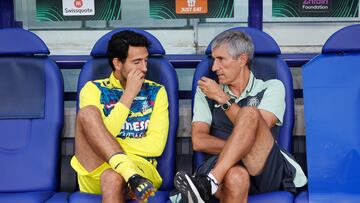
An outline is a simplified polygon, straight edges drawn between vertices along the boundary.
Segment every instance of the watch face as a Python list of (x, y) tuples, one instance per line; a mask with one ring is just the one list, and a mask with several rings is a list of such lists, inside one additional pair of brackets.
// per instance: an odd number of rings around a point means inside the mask
[(234, 102), (235, 104), (235, 99), (234, 98), (230, 98), (227, 102), (221, 105), (221, 107), (223, 111), (227, 111)]
[(228, 110), (230, 106), (229, 107), (228, 103), (224, 103), (222, 106), (222, 108), (224, 111)]

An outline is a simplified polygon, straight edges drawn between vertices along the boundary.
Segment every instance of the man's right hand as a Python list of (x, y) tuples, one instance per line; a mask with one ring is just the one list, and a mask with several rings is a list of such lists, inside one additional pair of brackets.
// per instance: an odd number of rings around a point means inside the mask
[(145, 73), (137, 69), (133, 69), (135, 70), (131, 70), (127, 76), (126, 86), (124, 90), (124, 94), (121, 96), (120, 101), (123, 104), (129, 108), (130, 108), (131, 104), (132, 104), (133, 100), (138, 94), (144, 82), (145, 78)]
[(124, 92), (124, 94), (127, 94), (132, 96), (132, 98), (135, 98), (139, 92), (144, 82), (145, 77), (145, 73), (137, 69), (135, 69), (130, 71), (127, 77), (126, 86)]

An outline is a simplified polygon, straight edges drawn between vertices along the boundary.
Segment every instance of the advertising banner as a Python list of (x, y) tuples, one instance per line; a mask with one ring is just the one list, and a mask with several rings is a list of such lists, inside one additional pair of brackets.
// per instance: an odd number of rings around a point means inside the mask
[(273, 0), (272, 5), (272, 16), (275, 17), (335, 17), (358, 17), (359, 0)]
[(150, 0), (150, 17), (156, 19), (173, 19), (196, 18), (234, 18), (234, 0)]
[(36, 15), (37, 21), (62, 21), (85, 20), (121, 20), (121, 0), (50, 0), (36, 0)]

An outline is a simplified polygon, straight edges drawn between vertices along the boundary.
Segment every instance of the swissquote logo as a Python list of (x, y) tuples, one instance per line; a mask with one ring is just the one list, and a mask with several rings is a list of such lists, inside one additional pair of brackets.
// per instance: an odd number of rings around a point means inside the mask
[(74, 6), (77, 8), (81, 8), (83, 5), (83, 0), (75, 0), (74, 2)]
[(176, 14), (203, 14), (208, 12), (208, 0), (176, 0)]
[(95, 15), (95, 13), (94, 0), (62, 0), (63, 10), (63, 15), (66, 16), (84, 16)]

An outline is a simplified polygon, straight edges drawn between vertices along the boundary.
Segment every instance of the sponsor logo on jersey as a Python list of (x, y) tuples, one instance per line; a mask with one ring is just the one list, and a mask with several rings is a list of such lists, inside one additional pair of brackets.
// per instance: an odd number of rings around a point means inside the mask
[(122, 138), (120, 139), (131, 138), (140, 138), (145, 137), (145, 133), (147, 129), (149, 120), (147, 120), (145, 121), (126, 122), (125, 122), (120, 133), (117, 137)]

